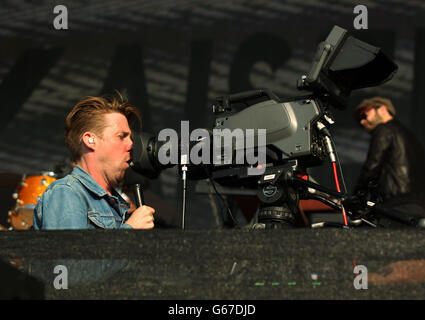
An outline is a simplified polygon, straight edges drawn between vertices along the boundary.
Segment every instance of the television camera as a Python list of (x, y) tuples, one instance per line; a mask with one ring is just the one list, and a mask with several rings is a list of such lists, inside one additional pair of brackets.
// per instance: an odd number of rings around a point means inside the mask
[[(261, 203), (258, 214), (258, 222), (268, 228), (280, 228), (293, 225), (298, 211), (300, 199), (315, 199), (343, 212), (346, 227), (347, 221), (344, 203), (351, 208), (349, 214), (362, 211), (357, 203), (346, 201), (347, 193), (340, 190), (336, 165), (339, 164), (335, 146), (329, 129), (333, 124), (332, 109), (345, 110), (352, 90), (379, 85), (391, 79), (399, 67), (379, 49), (355, 38), (342, 28), (334, 26), (327, 38), (319, 44), (310, 70), (307, 75), (303, 75), (297, 82), (298, 89), (308, 91), (308, 95), (288, 99), (283, 101), (268, 89), (255, 90), (229, 95), (217, 98), (213, 106), (213, 112), (216, 118), (213, 127), (205, 130), (207, 135), (195, 141), (181, 141), (174, 145), (166, 141), (160, 141), (157, 136), (147, 133), (137, 133), (134, 138), (132, 157), (132, 170), (153, 179), (163, 170), (174, 165), (181, 165), (185, 191), (186, 179), (201, 179), (210, 178), (211, 182), (224, 186), (241, 187), (257, 190), (257, 195)], [(233, 138), (230, 144), (222, 146), (218, 144), (221, 149), (230, 147), (232, 161), (223, 161), (223, 153), (213, 153), (217, 143), (210, 144), (216, 130), (226, 130), (233, 132), (240, 129), (244, 131), (253, 129), (254, 145), (238, 144)], [(307, 169), (322, 164), (327, 158), (332, 162), (337, 189), (333, 190), (306, 179)], [(195, 164), (190, 161), (190, 151), (196, 148), (210, 151), (209, 164)], [(174, 152), (178, 153), (178, 163), (164, 163), (160, 161), (159, 153), (168, 143), (168, 155)], [(250, 147), (263, 161), (256, 164), (249, 163), (245, 157), (235, 156), (239, 151), (247, 152)], [(265, 144), (260, 143), (260, 131), (265, 129)], [(206, 148), (198, 148), (209, 143)], [(367, 205), (363, 209), (367, 211)]]

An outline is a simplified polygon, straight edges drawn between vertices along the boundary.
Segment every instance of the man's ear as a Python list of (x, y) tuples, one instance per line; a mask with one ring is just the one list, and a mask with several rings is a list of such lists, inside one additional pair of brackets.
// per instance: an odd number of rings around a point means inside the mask
[(96, 143), (96, 138), (94, 134), (90, 132), (85, 132), (82, 137), (82, 141), (85, 146), (90, 149), (95, 149)]

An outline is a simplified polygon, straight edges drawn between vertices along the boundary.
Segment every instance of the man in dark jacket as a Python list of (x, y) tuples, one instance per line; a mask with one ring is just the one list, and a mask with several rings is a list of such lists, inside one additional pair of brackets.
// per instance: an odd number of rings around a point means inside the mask
[(395, 118), (396, 112), (391, 100), (380, 97), (373, 97), (362, 101), (355, 109), (355, 116), (360, 125), (371, 134), (371, 139), (367, 159), (362, 168), (358, 182), (355, 188), (355, 194), (371, 194), (373, 200), (380, 204), (380, 208), (396, 211), (403, 214), (408, 218), (417, 218), (425, 217), (425, 154), (421, 144), (415, 136), (401, 123)]

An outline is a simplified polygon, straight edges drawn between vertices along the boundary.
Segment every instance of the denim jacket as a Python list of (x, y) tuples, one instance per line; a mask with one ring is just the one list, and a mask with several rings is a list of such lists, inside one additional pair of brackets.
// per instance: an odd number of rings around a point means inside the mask
[(131, 229), (132, 227), (125, 223), (125, 215), (130, 206), (114, 189), (113, 195), (109, 195), (92, 177), (79, 166), (75, 166), (71, 174), (50, 184), (35, 207), (33, 219), (35, 230), (44, 229), (111, 229), (124, 228)]

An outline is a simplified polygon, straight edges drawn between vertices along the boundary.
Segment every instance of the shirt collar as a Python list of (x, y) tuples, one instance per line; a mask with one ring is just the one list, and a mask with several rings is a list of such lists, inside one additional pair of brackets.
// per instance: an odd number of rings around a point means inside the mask
[(112, 189), (112, 195), (110, 195), (96, 182), (92, 176), (79, 166), (75, 166), (71, 174), (71, 175), (77, 179), (89, 190), (100, 197), (106, 196), (109, 198), (114, 198), (118, 200), (121, 206), (129, 210), (130, 206), (117, 190)]
[(77, 179), (88, 189), (100, 197), (107, 195), (107, 192), (96, 182), (92, 176), (80, 167), (79, 166), (75, 166), (71, 174), (71, 175)]

